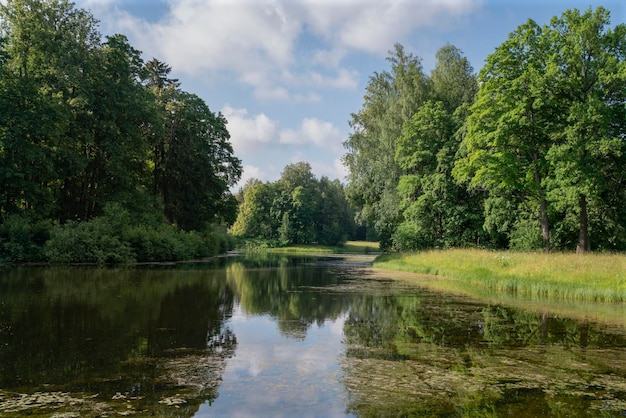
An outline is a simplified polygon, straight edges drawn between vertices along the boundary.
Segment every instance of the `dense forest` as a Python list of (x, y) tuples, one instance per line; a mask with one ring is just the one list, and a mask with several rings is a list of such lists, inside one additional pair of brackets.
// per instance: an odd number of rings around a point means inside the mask
[(351, 117), (352, 132), (346, 143), (345, 163), (350, 171), (346, 195), (358, 209), (358, 220), (374, 227), (383, 249), (407, 250), (469, 246), (531, 250), (626, 250), (626, 26), (622, 24), (610, 29), (610, 13), (602, 8), (586, 11), (569, 10), (542, 27), (531, 20), (520, 26), (489, 57), (477, 76), (461, 51), (449, 44), (438, 50), (436, 64), (430, 75), (424, 74), (420, 58), (405, 52), (400, 44), (387, 57), (392, 69), (374, 74), (369, 80), (362, 108)]
[(95, 262), (163, 260), (197, 257), (223, 251), (228, 245), (225, 226), (234, 222), (237, 202), (229, 190), (241, 177), (241, 161), (234, 156), (224, 116), (211, 111), (202, 99), (181, 89), (178, 80), (170, 78), (171, 67), (155, 58), (143, 63), (140, 51), (134, 49), (123, 34), (102, 38), (93, 15), (64, 0), (9, 0), (0, 7), (0, 259), (20, 262), (37, 260)]
[(626, 25), (611, 26), (607, 9), (569, 10), (542, 27), (531, 20), (519, 26), (489, 57), (477, 75), (460, 49), (448, 44), (437, 51), (435, 68), (427, 75), (419, 58), (397, 43), (388, 56), (389, 68), (370, 76), (361, 109), (351, 115), (344, 162), (349, 172), (347, 184), (314, 175), (306, 162), (288, 165), (277, 182), (249, 181), (236, 195), (230, 191), (242, 175), (242, 162), (234, 155), (225, 117), (211, 111), (199, 96), (182, 90), (169, 65), (155, 58), (146, 62), (123, 34), (101, 37), (95, 17), (65, 0), (6, 0), (0, 8), (0, 261), (113, 262), (173, 260), (211, 255), (232, 248), (235, 237), (264, 245), (317, 244), (338, 245), (353, 237), (378, 239), (383, 250), (403, 251), (430, 248), (473, 247), (527, 250), (626, 251)]

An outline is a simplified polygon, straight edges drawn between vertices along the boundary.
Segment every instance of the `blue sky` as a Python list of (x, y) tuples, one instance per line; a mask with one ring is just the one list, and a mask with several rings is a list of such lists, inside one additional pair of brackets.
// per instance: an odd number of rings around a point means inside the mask
[(303, 161), (311, 163), (315, 175), (344, 180), (347, 172), (340, 162), (345, 151), (341, 143), (348, 137), (350, 115), (361, 108), (365, 85), (374, 72), (389, 69), (385, 57), (396, 41), (403, 44), (406, 51), (421, 57), (425, 72), (430, 74), (438, 49), (448, 43), (460, 48), (478, 73), (489, 54), (518, 26), (531, 18), (541, 25), (570, 8), (584, 10), (602, 5), (611, 11), (611, 27), (626, 21), (626, 3), (621, 0), (591, 1), (563, 0), (295, 0), (76, 0), (77, 7), (88, 8), (99, 21), (102, 34), (124, 33), (132, 45), (143, 52), (145, 61), (155, 57), (171, 66), (173, 76), (182, 82), (181, 88), (204, 99), (213, 112), (223, 112), (229, 122), (228, 127), (236, 154), (244, 164), (244, 175), (240, 184), (252, 177), (267, 181), (276, 181), (287, 164)]

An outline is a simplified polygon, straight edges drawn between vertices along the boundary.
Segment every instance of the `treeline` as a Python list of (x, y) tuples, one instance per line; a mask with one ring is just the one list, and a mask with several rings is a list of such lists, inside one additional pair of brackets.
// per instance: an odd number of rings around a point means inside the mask
[(242, 189), (238, 196), (240, 203), (237, 219), (231, 229), (233, 235), (247, 240), (249, 244), (259, 246), (281, 246), (296, 244), (342, 245), (349, 238), (354, 237), (357, 232), (354, 220), (354, 214), (346, 198), (343, 185), (337, 180), (332, 181), (325, 177), (318, 179), (312, 173), (310, 164), (306, 161), (286, 166), (278, 181), (264, 183), (255, 179), (249, 180)]
[(358, 219), (376, 229), (383, 249), (406, 250), (471, 246), (496, 248), (562, 250), (626, 250), (626, 26), (622, 24), (610, 29), (610, 13), (602, 8), (587, 11), (569, 10), (542, 27), (531, 20), (517, 28), (489, 57), (477, 76), (460, 50), (449, 44), (438, 50), (436, 65), (429, 76), (424, 73), (420, 58), (408, 53), (398, 44), (388, 57), (392, 69), (374, 74), (368, 83), (362, 108), (351, 117), (352, 134), (344, 144), (347, 150), (344, 160), (349, 170), (348, 198), (358, 209)]
[[(101, 38), (97, 22), (90, 13), (65, 0), (7, 0), (0, 8), (0, 259), (15, 261), (53, 260), (70, 261), (106, 261), (185, 258), (202, 255), (225, 246), (225, 226), (234, 223), (237, 203), (229, 190), (241, 177), (241, 161), (234, 156), (224, 116), (211, 112), (202, 99), (181, 89), (177, 80), (170, 77), (171, 67), (155, 59), (145, 63), (123, 34)], [(62, 249), (72, 242), (77, 248)]]

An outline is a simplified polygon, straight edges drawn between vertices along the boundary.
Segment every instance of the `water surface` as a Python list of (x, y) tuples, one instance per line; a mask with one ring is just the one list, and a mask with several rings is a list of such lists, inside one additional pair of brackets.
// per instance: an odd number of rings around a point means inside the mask
[(391, 279), (395, 273), (373, 274), (364, 259), (258, 256), (220, 258), (210, 262), (136, 268), (20, 268), (0, 272), (0, 416), (117, 416), (293, 416), (330, 417), (361, 416), (622, 416), (626, 414), (626, 326), (619, 318), (624, 306), (602, 307), (617, 313), (596, 317), (583, 308), (560, 309), (537, 300), (528, 309), (513, 300), (477, 299)]

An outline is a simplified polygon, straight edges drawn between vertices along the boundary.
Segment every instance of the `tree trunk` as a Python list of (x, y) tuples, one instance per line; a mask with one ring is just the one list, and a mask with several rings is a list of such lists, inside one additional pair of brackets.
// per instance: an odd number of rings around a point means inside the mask
[(590, 250), (590, 244), (588, 234), (588, 222), (587, 203), (585, 195), (580, 195), (579, 201), (580, 213), (580, 217), (579, 238), (576, 253), (584, 253)]
[(549, 223), (547, 211), (547, 203), (541, 192), (541, 204), (540, 203), (541, 209), (541, 219), (540, 219), (542, 235), (544, 246), (544, 251), (548, 253), (551, 249), (551, 245)]
[(540, 222), (544, 247), (544, 252), (549, 252), (551, 248), (550, 229), (549, 224), (548, 213), (548, 205), (545, 197), (545, 193), (542, 187), (542, 177), (539, 169), (538, 160), (538, 156), (537, 152), (533, 152), (534, 168), (534, 177), (536, 184), (538, 187), (540, 206)]

